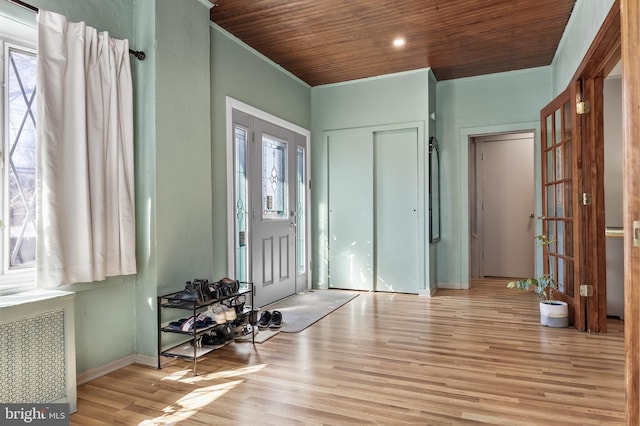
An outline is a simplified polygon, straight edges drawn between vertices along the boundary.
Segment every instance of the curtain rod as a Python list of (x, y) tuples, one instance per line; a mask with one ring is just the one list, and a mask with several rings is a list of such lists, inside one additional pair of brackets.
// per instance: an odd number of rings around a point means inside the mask
[[(7, 0), (25, 8), (35, 12), (39, 12), (39, 9), (36, 7), (19, 0)], [(129, 48), (129, 53), (133, 55), (139, 60), (144, 60), (146, 56), (144, 52), (145, 51), (138, 51), (130, 49)]]

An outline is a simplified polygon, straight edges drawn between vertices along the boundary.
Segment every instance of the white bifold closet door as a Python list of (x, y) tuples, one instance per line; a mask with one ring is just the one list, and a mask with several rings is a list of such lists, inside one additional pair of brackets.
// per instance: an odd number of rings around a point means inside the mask
[(350, 131), (332, 133), (328, 138), (329, 214), (329, 288), (415, 293), (422, 289), (420, 267), (424, 254), (424, 241), (423, 228), (419, 223), (419, 185), (420, 181), (418, 132), (417, 127), (382, 131), (365, 131), (361, 133)]

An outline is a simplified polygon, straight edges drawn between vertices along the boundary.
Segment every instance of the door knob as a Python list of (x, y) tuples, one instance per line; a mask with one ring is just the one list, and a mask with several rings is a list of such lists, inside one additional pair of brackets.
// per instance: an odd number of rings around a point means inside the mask
[(529, 218), (533, 218), (535, 217), (535, 213), (534, 212), (530, 212), (529, 217)]

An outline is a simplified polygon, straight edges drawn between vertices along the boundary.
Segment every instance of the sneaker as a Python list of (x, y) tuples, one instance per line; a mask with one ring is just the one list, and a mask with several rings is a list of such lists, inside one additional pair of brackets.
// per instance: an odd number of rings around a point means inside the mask
[(236, 334), (235, 339), (237, 341), (248, 341), (252, 340), (253, 336), (257, 335), (259, 331), (258, 327), (254, 327), (250, 325), (252, 324), (248, 324), (240, 331), (241, 332)]
[(235, 320), (231, 321), (230, 326), (236, 336), (245, 326), (245, 321), (239, 318)]
[(214, 349), (222, 347), (227, 343), (221, 336), (214, 332), (208, 333), (202, 335), (199, 341), (201, 347), (214, 348)]
[(224, 310), (223, 310), (221, 305), (216, 305), (210, 309), (213, 315), (213, 318), (217, 324), (223, 324), (227, 322), (226, 316)]
[(282, 327), (282, 315), (280, 311), (273, 311), (270, 321), (269, 326), (269, 328), (274, 329), (278, 329)]
[(219, 329), (216, 330), (218, 336), (222, 337), (222, 338), (225, 342), (229, 342), (234, 340), (234, 333), (230, 326), (228, 324)]
[(204, 315), (212, 319), (213, 322), (219, 324), (226, 322), (226, 319), (223, 312), (218, 309), (219, 305), (210, 305), (204, 313)]
[(263, 311), (257, 324), (259, 328), (263, 329), (264, 328), (268, 328), (271, 320), (271, 313), (268, 311)]
[(225, 316), (226, 321), (232, 321), (236, 319), (237, 317), (235, 310), (224, 305), (221, 305), (221, 307)]

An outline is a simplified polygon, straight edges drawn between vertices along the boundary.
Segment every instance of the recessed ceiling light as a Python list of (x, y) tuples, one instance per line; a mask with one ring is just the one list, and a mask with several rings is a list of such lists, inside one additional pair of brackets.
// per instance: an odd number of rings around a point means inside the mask
[(393, 40), (393, 46), (396, 47), (400, 47), (404, 46), (406, 42), (405, 39), (401, 37), (398, 37)]

